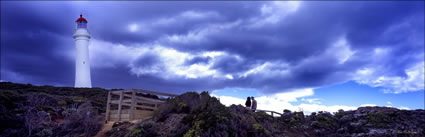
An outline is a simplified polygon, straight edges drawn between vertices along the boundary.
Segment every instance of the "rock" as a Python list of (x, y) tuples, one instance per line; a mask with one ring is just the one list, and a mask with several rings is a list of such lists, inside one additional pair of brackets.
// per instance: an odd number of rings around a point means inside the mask
[(345, 116), (341, 117), (342, 118), (338, 121), (343, 122), (351, 122), (353, 120), (353, 116), (351, 115), (343, 115)]
[(320, 122), (316, 121), (312, 121), (314, 122), (311, 122), (310, 126), (314, 128), (321, 128), (321, 126)]
[(339, 128), (337, 131), (337, 133), (341, 134), (346, 132), (347, 129), (344, 127), (343, 128)]
[(382, 134), (380, 135), (391, 133), (393, 132), (389, 132), (385, 129), (370, 129), (368, 133), (368, 135), (377, 135)]
[(358, 111), (356, 111), (356, 113), (352, 116), (356, 119), (363, 117), (368, 115), (366, 114), (368, 113)]
[(362, 126), (366, 124), (368, 122), (366, 121), (368, 120), (362, 119), (358, 121), (358, 124)]
[(112, 126), (113, 128), (116, 127), (120, 126), (124, 124), (127, 124), (127, 120), (126, 122), (114, 122)]

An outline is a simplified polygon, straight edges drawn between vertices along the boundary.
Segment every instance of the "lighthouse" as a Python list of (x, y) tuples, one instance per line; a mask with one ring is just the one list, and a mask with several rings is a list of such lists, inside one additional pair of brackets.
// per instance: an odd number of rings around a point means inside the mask
[(89, 50), (88, 45), (89, 47), (89, 41), (91, 37), (88, 31), (87, 26), (88, 21), (84, 18), (83, 19), (82, 14), (81, 14), (79, 18), (76, 21), (76, 25), (77, 25), (75, 33), (74, 32), (73, 37), (75, 41), (76, 50), (75, 67), (75, 87), (78, 88), (90, 88), (92, 87), (91, 82), (90, 67), (89, 56)]

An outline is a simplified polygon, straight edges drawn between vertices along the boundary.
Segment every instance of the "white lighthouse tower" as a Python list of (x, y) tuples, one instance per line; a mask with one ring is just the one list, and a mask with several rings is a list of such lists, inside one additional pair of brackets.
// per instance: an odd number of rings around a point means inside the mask
[(75, 76), (75, 87), (78, 88), (90, 88), (92, 87), (91, 82), (90, 67), (89, 56), (89, 49), (88, 49), (90, 37), (91, 37), (88, 31), (87, 26), (87, 20), (80, 15), (80, 16), (81, 17), (76, 20), (77, 27), (73, 37), (75, 39), (76, 53), (76, 64), (75, 69), (76, 67)]

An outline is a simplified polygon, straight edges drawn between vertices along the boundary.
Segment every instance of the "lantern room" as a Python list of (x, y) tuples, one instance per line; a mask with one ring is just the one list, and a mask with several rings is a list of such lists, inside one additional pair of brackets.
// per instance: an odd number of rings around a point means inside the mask
[(76, 20), (77, 26), (77, 28), (87, 28), (87, 23), (88, 23), (86, 19), (82, 17), (82, 14), (80, 14), (80, 17)]

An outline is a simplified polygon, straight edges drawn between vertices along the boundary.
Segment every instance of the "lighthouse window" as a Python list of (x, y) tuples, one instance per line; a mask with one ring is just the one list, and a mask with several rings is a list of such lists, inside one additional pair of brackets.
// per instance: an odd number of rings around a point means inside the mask
[(82, 22), (78, 22), (80, 23), (77, 23), (77, 28), (87, 28), (87, 24)]

